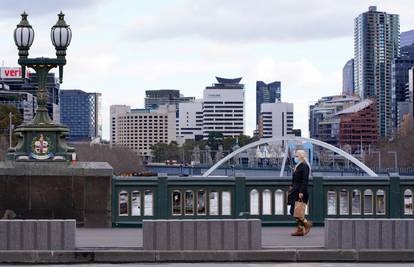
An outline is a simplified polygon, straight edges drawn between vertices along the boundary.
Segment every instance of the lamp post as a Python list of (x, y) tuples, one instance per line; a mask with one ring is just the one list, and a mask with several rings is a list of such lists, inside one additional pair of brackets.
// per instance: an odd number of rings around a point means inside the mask
[(14, 40), (19, 52), (18, 64), (22, 67), (22, 78), (25, 78), (26, 68), (32, 68), (36, 73), (38, 77), (37, 100), (38, 105), (34, 119), (29, 123), (23, 124), (15, 129), (14, 133), (18, 138), (18, 143), (16, 147), (9, 149), (7, 157), (10, 160), (65, 160), (70, 162), (74, 149), (67, 146), (65, 137), (70, 132), (66, 126), (55, 123), (49, 118), (47, 106), (48, 96), (46, 87), (47, 77), (50, 70), (54, 68), (59, 68), (59, 80), (62, 84), (63, 72), (63, 66), (66, 65), (66, 50), (71, 41), (72, 35), (71, 28), (66, 24), (62, 11), (58, 15), (58, 20), (55, 25), (51, 28), (51, 39), (56, 51), (56, 58), (47, 58), (43, 57), (35, 58), (29, 58), (29, 50), (34, 40), (35, 32), (27, 19), (28, 15), (24, 11), (21, 15), (21, 20), (14, 31)]
[(397, 151), (388, 151), (389, 154), (394, 154), (394, 172), (397, 172), (398, 170), (398, 158)]

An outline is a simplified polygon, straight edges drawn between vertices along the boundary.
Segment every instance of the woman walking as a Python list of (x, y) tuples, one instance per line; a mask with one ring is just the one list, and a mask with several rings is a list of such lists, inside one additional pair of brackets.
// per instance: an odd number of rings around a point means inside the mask
[[(295, 202), (301, 201), (306, 204), (308, 203), (309, 199), (308, 188), (307, 190), (310, 171), (310, 165), (307, 159), (306, 151), (302, 150), (296, 150), (295, 155), (295, 162), (296, 164), (293, 170), (292, 177), (292, 184), (289, 191), (288, 199), (288, 203), (290, 206), (290, 213), (293, 217), (295, 209)], [(301, 217), (295, 217), (297, 223), (297, 227), (295, 232), (290, 235), (294, 236), (303, 236), (309, 233), (312, 223), (306, 220), (305, 216)]]

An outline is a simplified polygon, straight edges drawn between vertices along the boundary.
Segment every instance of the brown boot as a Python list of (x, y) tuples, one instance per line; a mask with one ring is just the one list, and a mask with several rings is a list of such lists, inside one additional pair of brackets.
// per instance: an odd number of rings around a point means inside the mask
[(303, 228), (298, 226), (296, 229), (297, 230), (293, 233), (291, 233), (291, 236), (303, 236), (304, 234)]
[(308, 221), (307, 221), (305, 222), (304, 223), (304, 235), (308, 234), (312, 226), (312, 222)]

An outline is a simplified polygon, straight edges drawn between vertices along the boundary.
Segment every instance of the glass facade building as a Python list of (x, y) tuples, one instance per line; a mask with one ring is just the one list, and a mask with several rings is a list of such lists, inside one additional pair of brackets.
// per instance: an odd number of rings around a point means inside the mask
[(68, 140), (73, 141), (87, 141), (95, 138), (102, 137), (102, 122), (101, 93), (88, 93), (81, 90), (61, 90), (60, 92), (61, 106), (60, 104), (61, 112), (61, 122), (70, 128)]
[(262, 81), (257, 81), (256, 84), (256, 125), (258, 125), (260, 120), (261, 108), (261, 104), (264, 103), (270, 103), (281, 102), (281, 82), (277, 81), (267, 84)]
[(355, 93), (363, 99), (374, 99), (376, 102), (378, 121), (378, 132), (380, 136), (391, 137), (393, 131), (392, 114), (391, 87), (391, 69), (393, 59), (399, 57), (400, 44), (399, 25), (399, 15), (391, 14), (384, 12), (377, 11), (376, 6), (370, 6), (369, 11), (361, 14), (354, 20), (354, 65)]
[(401, 102), (408, 102), (409, 100), (408, 84), (409, 80), (409, 71), (414, 65), (414, 43), (407, 46), (401, 47), (400, 57), (393, 60), (392, 69), (392, 98), (393, 118), (394, 128), (397, 129), (399, 124), (398, 114), (402, 113), (398, 109)]
[(343, 68), (343, 83), (342, 94), (345, 95), (352, 96), (354, 93), (354, 59), (350, 59), (345, 65)]

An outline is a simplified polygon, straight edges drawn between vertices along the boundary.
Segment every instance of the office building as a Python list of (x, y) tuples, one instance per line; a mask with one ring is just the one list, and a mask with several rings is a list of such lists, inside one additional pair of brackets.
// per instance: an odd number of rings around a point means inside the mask
[[(0, 79), (9, 86), (11, 91), (22, 92), (26, 92), (36, 97), (37, 95), (38, 81), (38, 77), (36, 73), (30, 73), (28, 69), (26, 72), (26, 77), (22, 80), (22, 73), (20, 67), (2, 67), (0, 70)], [(46, 89), (48, 93), (48, 99), (47, 106), (49, 115), (52, 120), (57, 123), (60, 123), (60, 110), (59, 95), (60, 85), (54, 73), (49, 73), (47, 77), (46, 85)]]
[(401, 111), (397, 108), (407, 105), (402, 103), (409, 101), (408, 82), (409, 71), (414, 65), (414, 44), (412, 44), (407, 46), (401, 47), (400, 53), (400, 57), (394, 59), (392, 65), (392, 103), (393, 113), (392, 111), (393, 119), (393, 125), (395, 130), (399, 128), (399, 124), (401, 121), (401, 117), (397, 115), (404, 111)]
[(281, 82), (277, 81), (267, 84), (262, 81), (257, 81), (256, 84), (256, 125), (258, 125), (261, 112), (261, 104), (264, 103), (270, 103), (281, 102)]
[(60, 90), (61, 123), (69, 127), (70, 130), (68, 138), (69, 141), (89, 141), (93, 139), (102, 137), (102, 114), (101, 93), (88, 93), (81, 90)]
[(110, 107), (111, 135), (110, 143), (113, 145), (118, 145), (127, 147), (143, 157), (145, 161), (150, 161), (152, 157), (151, 151), (151, 147), (159, 143), (169, 143), (176, 140), (176, 130), (175, 126), (176, 120), (176, 111), (174, 105), (162, 105), (157, 108), (159, 109), (132, 109), (128, 106), (123, 105), (121, 106), (115, 105)]
[(207, 139), (210, 132), (217, 132), (222, 133), (224, 137), (235, 137), (244, 133), (244, 84), (240, 84), (241, 78), (230, 79), (218, 77), (216, 77), (218, 83), (216, 83), (211, 86), (206, 87), (203, 93), (203, 139)]
[(177, 113), (178, 115), (179, 107), (179, 103), (195, 101), (195, 97), (185, 97), (181, 95), (179, 90), (171, 89), (162, 89), (160, 90), (146, 90), (145, 93), (146, 93), (145, 100), (145, 109), (157, 109), (159, 106), (164, 105), (175, 105)]
[(259, 120), (259, 138), (276, 138), (285, 137), (289, 135), (294, 136), (293, 129), (293, 103), (288, 103), (277, 102), (275, 103), (261, 103), (261, 112)]
[(333, 115), (346, 108), (355, 104), (360, 101), (359, 97), (353, 96), (339, 95), (334, 96), (327, 96), (320, 99), (314, 104), (309, 107), (309, 132), (310, 138), (317, 139), (328, 143), (333, 145), (337, 145), (338, 143), (339, 126), (338, 125), (339, 121), (333, 117)]
[(178, 143), (183, 143), (187, 140), (194, 140), (198, 141), (203, 139), (203, 105), (202, 100), (197, 100), (193, 102), (189, 102), (179, 103), (179, 112), (177, 132), (177, 139)]
[(368, 12), (364, 12), (355, 19), (354, 36), (354, 69), (355, 93), (363, 99), (375, 99), (378, 119), (378, 131), (381, 136), (391, 137), (393, 132), (392, 113), (391, 90), (391, 68), (393, 59), (399, 57), (399, 16), (378, 11), (375, 6), (370, 6)]
[(401, 47), (407, 46), (413, 44), (414, 44), (414, 30), (409, 30), (411, 31), (406, 31), (401, 33), (400, 38)]
[(0, 104), (5, 105), (10, 105), (15, 106), (17, 110), (18, 110), (22, 117), (22, 121), (26, 123), (31, 121), (33, 119), (37, 106), (36, 97), (29, 93), (25, 92), (14, 91), (10, 91), (8, 85), (0, 82)]
[(351, 96), (354, 95), (354, 59), (350, 59), (345, 65), (343, 68), (343, 79), (342, 94), (345, 95)]
[(377, 111), (374, 101), (366, 99), (339, 112), (335, 116), (339, 118), (339, 142), (341, 146), (350, 145), (352, 149), (352, 153), (363, 150), (367, 150), (370, 145), (374, 145), (378, 143)]

